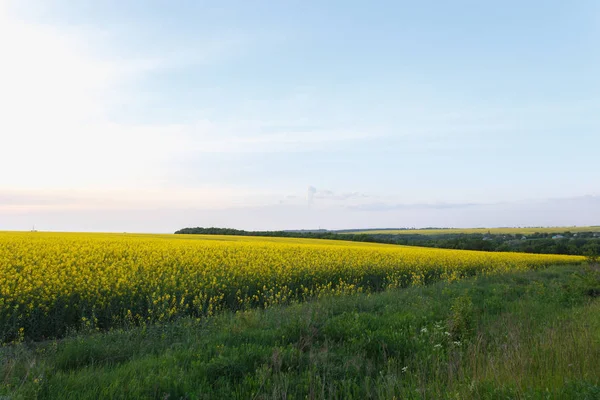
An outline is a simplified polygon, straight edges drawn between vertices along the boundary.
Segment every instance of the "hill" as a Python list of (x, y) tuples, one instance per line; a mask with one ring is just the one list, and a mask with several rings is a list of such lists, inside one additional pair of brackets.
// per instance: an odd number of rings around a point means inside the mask
[(582, 232), (600, 232), (600, 226), (574, 226), (570, 227), (507, 227), (485, 228), (447, 228), (401, 229), (396, 228), (374, 229), (355, 229), (332, 231), (343, 234), (406, 234), (433, 235), (456, 234), (489, 234), (496, 235), (509, 234), (513, 235), (517, 234), (528, 235), (538, 233), (560, 233), (569, 232), (573, 233)]

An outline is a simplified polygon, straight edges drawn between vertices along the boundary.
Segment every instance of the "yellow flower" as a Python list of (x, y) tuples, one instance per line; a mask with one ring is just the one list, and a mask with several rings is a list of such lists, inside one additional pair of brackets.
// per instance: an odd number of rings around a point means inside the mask
[(49, 337), (91, 320), (95, 326), (109, 327), (121, 323), (167, 320), (183, 315), (206, 316), (227, 308), (234, 309), (270, 305), (333, 294), (367, 293), (388, 288), (427, 284), (437, 280), (455, 281), (476, 274), (490, 274), (539, 268), (552, 264), (581, 263), (582, 257), (515, 253), (491, 253), (324, 240), (250, 237), (188, 235), (139, 235), (60, 233), (0, 232), (0, 326), (8, 326), (0, 342), (9, 341), (24, 334), (23, 325), (28, 327), (27, 336)]

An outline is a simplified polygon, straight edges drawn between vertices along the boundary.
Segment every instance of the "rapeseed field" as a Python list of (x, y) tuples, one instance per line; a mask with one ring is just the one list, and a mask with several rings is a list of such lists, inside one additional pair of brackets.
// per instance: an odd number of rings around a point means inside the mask
[(438, 280), (451, 281), (479, 274), (492, 274), (542, 268), (548, 265), (582, 263), (583, 257), (570, 256), (475, 252), (323, 240), (223, 236), (103, 234), (23, 232), (0, 232), (0, 342), (60, 337), (74, 329), (103, 330), (125, 325), (167, 322), (181, 316), (206, 317), (222, 310), (240, 310), (299, 301), (331, 294), (368, 293), (393, 288), (427, 284)]

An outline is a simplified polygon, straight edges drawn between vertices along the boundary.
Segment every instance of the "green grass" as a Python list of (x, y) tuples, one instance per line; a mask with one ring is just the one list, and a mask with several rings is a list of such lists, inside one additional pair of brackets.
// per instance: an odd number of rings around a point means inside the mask
[(226, 314), (201, 321), (183, 319), (170, 324), (136, 327), (104, 333), (82, 332), (63, 340), (43, 343), (24, 343), (0, 349), (0, 399), (270, 399), (514, 399), (599, 399), (600, 394), (600, 280), (597, 271), (583, 267), (553, 267), (543, 271), (507, 274), (391, 291), (369, 295), (355, 295), (327, 298), (302, 304)]
[(406, 229), (402, 230), (390, 229), (382, 229), (346, 231), (340, 232), (340, 234), (411, 234), (432, 235), (455, 234), (484, 234), (489, 233), (498, 235), (507, 234), (522, 234), (527, 235), (537, 233), (559, 233), (570, 232), (574, 233), (579, 232), (600, 232), (600, 226), (590, 226), (586, 227), (547, 227), (501, 228), (460, 228), (438, 229)]

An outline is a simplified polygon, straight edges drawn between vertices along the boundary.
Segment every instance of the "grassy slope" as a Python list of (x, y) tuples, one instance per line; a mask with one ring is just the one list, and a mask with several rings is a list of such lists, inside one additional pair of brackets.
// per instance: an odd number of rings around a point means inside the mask
[(600, 293), (598, 274), (575, 267), (554, 267), (545, 271), (518, 273), (385, 292), (369, 296), (359, 295), (323, 299), (309, 303), (223, 315), (201, 322), (186, 319), (162, 326), (134, 327), (104, 334), (82, 333), (66, 340), (38, 345), (19, 345), (0, 349), (0, 393), (11, 399), (26, 398), (154, 398), (158, 399), (201, 398), (334, 398), (345, 399), (382, 398), (483, 398), (496, 399), (517, 398), (598, 399), (600, 394), (600, 303), (595, 296)]
[(407, 234), (435, 235), (446, 234), (473, 234), (477, 233), (484, 234), (488, 233), (495, 234), (524, 234), (524, 235), (536, 233), (563, 233), (568, 231), (573, 233), (580, 232), (600, 232), (600, 226), (591, 226), (589, 227), (555, 227), (533, 228), (471, 228), (433, 229), (389, 230), (365, 230), (345, 231), (339, 233), (348, 234)]

